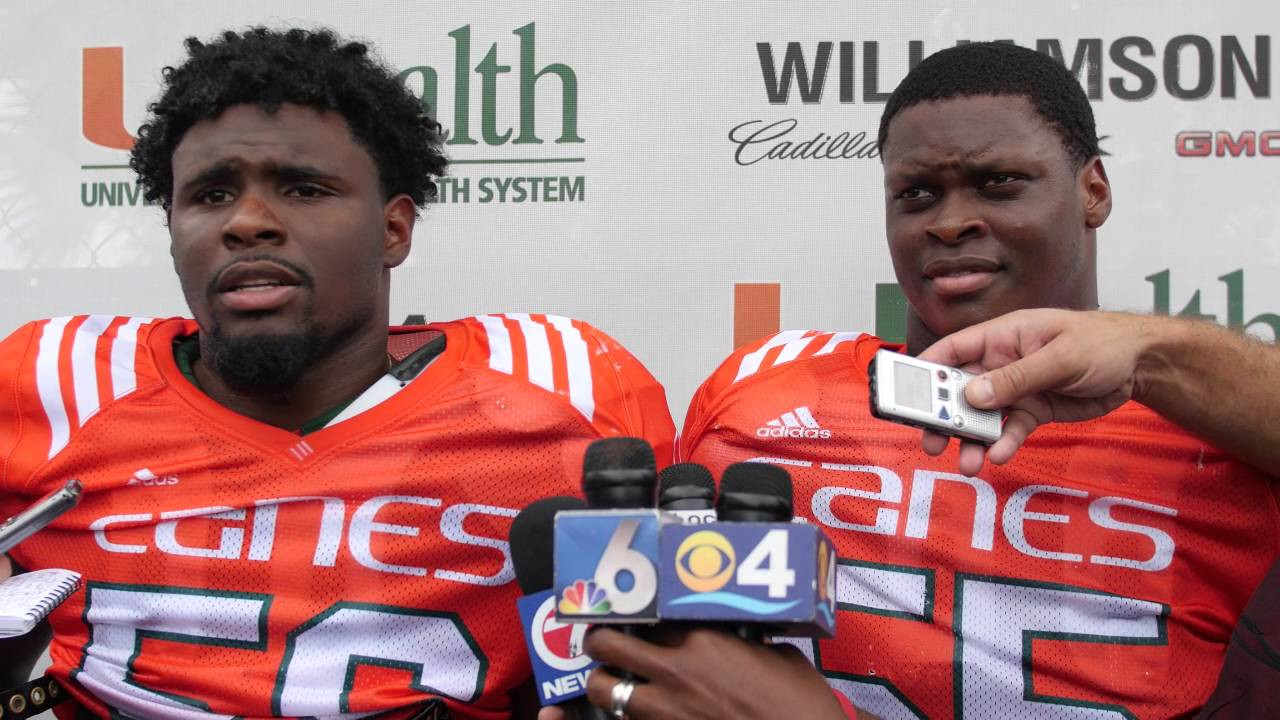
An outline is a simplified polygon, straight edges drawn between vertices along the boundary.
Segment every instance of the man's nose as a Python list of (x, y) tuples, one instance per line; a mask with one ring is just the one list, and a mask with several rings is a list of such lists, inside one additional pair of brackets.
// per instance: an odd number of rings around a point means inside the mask
[(254, 245), (264, 243), (280, 244), (285, 238), (284, 227), (275, 213), (269, 200), (254, 192), (246, 192), (236, 200), (232, 211), (223, 228), (223, 240), (228, 246), (243, 245)]
[(935, 207), (935, 214), (925, 229), (929, 236), (939, 242), (950, 245), (958, 244), (970, 239), (980, 237), (989, 232), (989, 227), (973, 202), (958, 193), (948, 193)]

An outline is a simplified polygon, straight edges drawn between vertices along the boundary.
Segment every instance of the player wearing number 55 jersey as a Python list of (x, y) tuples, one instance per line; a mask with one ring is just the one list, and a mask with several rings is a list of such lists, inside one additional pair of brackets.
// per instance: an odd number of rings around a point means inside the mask
[[(837, 637), (812, 649), (828, 681), (857, 705), (885, 718), (1162, 718), (1188, 715), (1204, 702), (1213, 687), (1236, 617), (1277, 553), (1280, 524), (1274, 482), (1132, 403), (1094, 422), (1040, 428), (1009, 465), (986, 468), (975, 477), (957, 475), (955, 451), (933, 459), (920, 452), (920, 432), (875, 419), (869, 414), (867, 365), (884, 341), (859, 333), (785, 332), (739, 348), (699, 389), (688, 413), (678, 456), (720, 470), (734, 461), (762, 460), (786, 466), (794, 478), (796, 512), (825, 527), (841, 555)], [(888, 239), (896, 273), (909, 303), (906, 351), (919, 352), (942, 335), (1016, 309), (1038, 307), (1096, 308), (1095, 231), (1107, 217), (1111, 201), (1087, 99), (1069, 72), (1046, 56), (1010, 45), (974, 44), (940, 52), (915, 68), (889, 100), (881, 127)]]
[(167, 211), (173, 261), (194, 320), (150, 320), (96, 315), (41, 321), (24, 326), (0, 345), (0, 511), (10, 513), (73, 476), (86, 487), (82, 504), (12, 552), (21, 568), (68, 567), (83, 572), (85, 588), (51, 615), (53, 672), (92, 715), (150, 718), (411, 715), (444, 705), (454, 718), (502, 718), (511, 711), (510, 692), (530, 675), (515, 606), (517, 593), (506, 539), (511, 518), (532, 499), (575, 491), (586, 444), (605, 435), (636, 435), (669, 452), (673, 430), (661, 388), (634, 358), (604, 334), (580, 322), (550, 315), (496, 314), (388, 332), (389, 272), (407, 257), (417, 209), (434, 195), (434, 179), (444, 169), (439, 130), (412, 95), (359, 44), (343, 44), (327, 31), (254, 31), (188, 44), (189, 61), (165, 73), (167, 85), (133, 151), (145, 191)]

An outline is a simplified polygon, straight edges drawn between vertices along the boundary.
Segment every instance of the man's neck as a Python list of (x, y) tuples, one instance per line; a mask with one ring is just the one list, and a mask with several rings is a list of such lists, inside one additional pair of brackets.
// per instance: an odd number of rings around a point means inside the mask
[(380, 335), (374, 334), (351, 341), (316, 361), (290, 387), (265, 391), (245, 391), (232, 387), (209, 365), (203, 352), (194, 364), (193, 370), (201, 390), (216, 402), (240, 414), (261, 422), (294, 432), (336, 406), (349, 402), (367, 389), (388, 371), (387, 334), (384, 328)]
[(906, 348), (907, 353), (914, 356), (922, 352), (940, 338), (913, 312), (908, 311), (907, 317)]

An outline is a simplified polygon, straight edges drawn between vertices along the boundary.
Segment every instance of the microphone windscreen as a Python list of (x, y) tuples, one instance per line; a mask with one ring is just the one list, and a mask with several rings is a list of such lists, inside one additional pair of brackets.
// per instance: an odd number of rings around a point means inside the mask
[(509, 544), (512, 561), (518, 583), (523, 594), (527, 595), (552, 588), (553, 583), (554, 539), (554, 519), (557, 512), (564, 510), (581, 510), (586, 508), (586, 503), (579, 498), (559, 496), (540, 499), (530, 504), (514, 518), (509, 535)]
[(582, 488), (590, 508), (626, 508), (653, 507), (656, 476), (656, 466), (654, 454), (650, 445), (642, 439), (629, 437), (614, 437), (594, 441), (588, 447), (584, 456)]
[(661, 509), (710, 509), (713, 505), (715, 497), (715, 481), (708, 468), (696, 463), (678, 463), (665, 468), (658, 476), (659, 487), (658, 504)]
[(656, 465), (652, 447), (643, 439), (631, 437), (612, 437), (594, 441), (588, 446), (584, 457), (583, 466), (584, 475), (595, 471), (617, 469), (646, 469), (656, 473)]
[(792, 482), (788, 472), (782, 468), (771, 464), (755, 462), (735, 463), (726, 468), (722, 477), (720, 492), (716, 507), (721, 520), (758, 521), (790, 521), (793, 514), (793, 497)]

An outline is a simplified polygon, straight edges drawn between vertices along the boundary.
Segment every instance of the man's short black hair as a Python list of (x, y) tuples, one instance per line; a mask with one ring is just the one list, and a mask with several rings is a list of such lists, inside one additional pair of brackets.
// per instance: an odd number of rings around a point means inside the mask
[(1090, 104), (1078, 81), (1061, 63), (1042, 53), (1007, 43), (985, 42), (961, 45), (940, 51), (928, 57), (912, 70), (890, 96), (881, 118), (878, 137), (879, 150), (883, 153), (887, 142), (890, 123), (899, 112), (919, 103), (971, 96), (1025, 96), (1045, 122), (1057, 132), (1069, 157), (1078, 167), (1093, 156), (1100, 154), (1094, 118)]
[(448, 162), (442, 151), (442, 131), (417, 98), (360, 42), (344, 42), (330, 30), (271, 30), (259, 27), (240, 33), (228, 31), (208, 45), (193, 37), (185, 41), (189, 57), (181, 66), (163, 68), (164, 94), (148, 107), (151, 115), (139, 130), (130, 165), (138, 175), (148, 201), (160, 200), (166, 209), (171, 205), (173, 188), (172, 155), (185, 134), (197, 122), (218, 117), (226, 108), (251, 103), (274, 113), (284, 102), (341, 114), (356, 140), (369, 152), (378, 170), (383, 192), (389, 197), (406, 193), (420, 208), (437, 197), (436, 179), (444, 173)]

